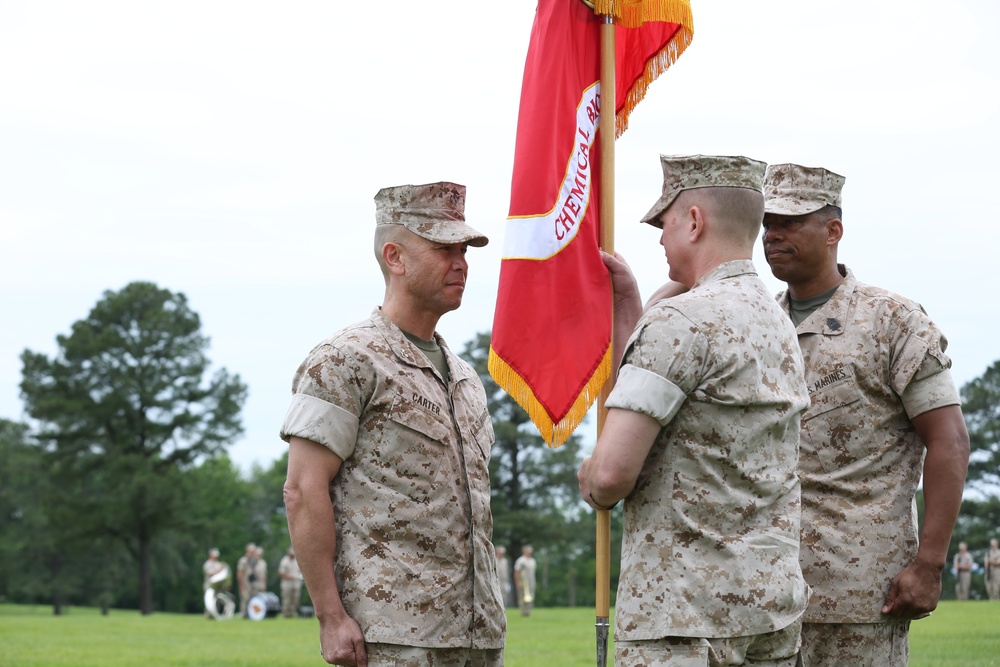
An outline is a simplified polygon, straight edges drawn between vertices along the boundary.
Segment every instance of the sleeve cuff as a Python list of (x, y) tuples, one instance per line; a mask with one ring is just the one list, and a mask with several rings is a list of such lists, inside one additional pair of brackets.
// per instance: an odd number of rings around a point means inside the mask
[(310, 440), (325, 446), (344, 461), (354, 452), (359, 424), (358, 417), (331, 403), (307, 394), (294, 394), (280, 432), (281, 439), (287, 442), (293, 436)]
[(633, 365), (623, 365), (620, 370), (614, 388), (605, 403), (605, 408), (620, 408), (647, 415), (655, 419), (662, 426), (668, 424), (677, 413), (687, 397), (683, 390), (672, 382), (655, 373)]
[(961, 399), (949, 371), (945, 370), (925, 378), (915, 380), (908, 385), (901, 396), (901, 400), (908, 417), (913, 418), (931, 410), (950, 405), (961, 405)]

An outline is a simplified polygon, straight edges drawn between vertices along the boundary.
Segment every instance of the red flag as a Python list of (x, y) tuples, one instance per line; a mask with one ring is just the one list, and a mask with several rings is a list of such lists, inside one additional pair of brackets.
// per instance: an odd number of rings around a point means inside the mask
[(693, 39), (693, 20), (689, 0), (596, 0), (596, 13), (616, 16), (616, 136), (620, 136), (627, 128), (630, 113), (644, 97), (649, 85), (678, 59)]
[[(495, 380), (526, 410), (548, 444), (555, 448), (565, 442), (582, 420), (611, 373), (611, 285), (599, 253), (598, 188), (600, 157), (596, 140), (600, 105), (600, 20), (582, 0), (539, 0), (524, 71), (515, 150), (511, 197), (488, 369)], [(642, 98), (649, 83), (682, 53), (692, 37), (690, 7), (687, 0), (655, 0), (658, 19), (651, 1), (628, 0), (629, 14), (619, 14), (621, 25), (616, 27), (617, 135), (627, 127), (628, 114)], [(666, 23), (663, 13), (672, 9), (678, 18)]]

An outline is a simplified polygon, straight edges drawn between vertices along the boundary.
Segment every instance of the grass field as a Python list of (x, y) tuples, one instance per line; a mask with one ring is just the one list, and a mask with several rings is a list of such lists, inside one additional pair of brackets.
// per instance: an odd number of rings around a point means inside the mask
[[(317, 625), (315, 619), (267, 619), (258, 622), (241, 620), (214, 622), (197, 615), (155, 614), (144, 618), (134, 611), (113, 610), (106, 618), (91, 608), (73, 608), (64, 616), (54, 617), (49, 607), (0, 605), (0, 667), (298, 667), (323, 664), (318, 654)], [(910, 667), (1000, 667), (1000, 602), (943, 602), (931, 618), (912, 624)], [(595, 665), (596, 646), (593, 609), (536, 609), (530, 618), (510, 613), (504, 667), (578, 667)], [(613, 645), (609, 647), (609, 666), (613, 661)]]

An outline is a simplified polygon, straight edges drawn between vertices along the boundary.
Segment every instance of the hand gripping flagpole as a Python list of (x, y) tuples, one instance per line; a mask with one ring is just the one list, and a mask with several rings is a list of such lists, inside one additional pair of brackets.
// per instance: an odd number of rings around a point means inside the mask
[[(602, 15), (600, 72), (601, 90), (599, 141), (601, 173), (600, 180), (599, 205), (600, 246), (606, 252), (614, 254), (614, 191), (616, 119), (616, 59), (614, 18), (610, 15)], [(609, 631), (610, 601), (610, 510), (598, 509), (596, 517), (596, 615), (597, 667), (606, 667)], [(614, 383), (613, 373), (603, 386), (598, 400), (597, 423), (598, 439), (602, 431), (607, 413), (604, 403)]]

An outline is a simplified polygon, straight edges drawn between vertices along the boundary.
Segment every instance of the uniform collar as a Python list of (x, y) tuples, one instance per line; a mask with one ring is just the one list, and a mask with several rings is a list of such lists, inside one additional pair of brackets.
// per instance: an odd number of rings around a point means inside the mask
[(751, 260), (745, 259), (725, 262), (714, 268), (698, 280), (692, 288), (693, 289), (708, 283), (729, 278), (737, 277), (743, 275), (757, 275), (757, 271)]
[[(841, 335), (844, 331), (857, 283), (853, 274), (844, 264), (838, 264), (838, 268), (844, 277), (840, 285), (828, 301), (814, 312), (797, 327), (797, 334), (810, 333), (828, 335)], [(779, 303), (787, 313), (789, 306), (789, 297), (787, 290), (779, 294)]]
[[(382, 335), (394, 354), (408, 365), (420, 368), (435, 369), (424, 353), (405, 337), (402, 331), (384, 314), (380, 307), (375, 307), (370, 317), (371, 322)], [(472, 375), (465, 364), (459, 363), (460, 359), (452, 352), (441, 335), (434, 331), (434, 338), (445, 353), (452, 381), (466, 379)]]

